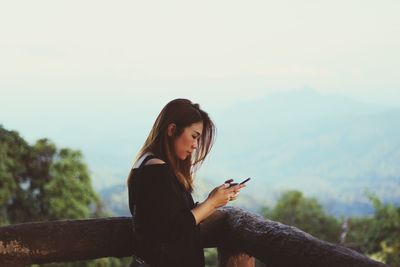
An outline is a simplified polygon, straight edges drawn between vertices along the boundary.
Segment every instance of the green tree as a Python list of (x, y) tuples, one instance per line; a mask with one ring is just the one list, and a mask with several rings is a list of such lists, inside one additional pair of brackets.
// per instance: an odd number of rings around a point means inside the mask
[(352, 218), (350, 222), (350, 227), (347, 240), (345, 241), (351, 246), (355, 246), (359, 251), (368, 255), (377, 260), (384, 262), (393, 267), (400, 267), (400, 206), (396, 206), (392, 204), (383, 204), (379, 198), (371, 193), (367, 193), (367, 195), (374, 207), (374, 212), (373, 216)]
[[(56, 145), (47, 139), (39, 139), (31, 146), (15, 131), (9, 131), (0, 126), (0, 226), (30, 221), (92, 218), (111, 216), (104, 209), (99, 197), (92, 187), (88, 168), (80, 151), (67, 148), (57, 149)], [(39, 265), (50, 267), (62, 266), (77, 267), (111, 266), (116, 267), (128, 266), (132, 258), (128, 257), (119, 259), (110, 257), (86, 261), (80, 261), (64, 263), (54, 263)]]
[(100, 199), (92, 188), (88, 169), (83, 160), (83, 156), (80, 151), (67, 148), (57, 149), (56, 145), (47, 139), (39, 139), (32, 147), (14, 131), (8, 131), (0, 125), (0, 201), (1, 207), (0, 220), (2, 224), (12, 224), (30, 221), (34, 221), (99, 217), (107, 215), (103, 210)]
[(20, 211), (12, 211), (12, 205), (20, 205), (29, 204), (29, 198), (26, 202), (26, 199), (30, 197), (21, 190), (20, 186), (26, 183), (29, 178), (28, 162), (30, 161), (30, 146), (14, 131), (6, 131), (0, 124), (0, 210), (1, 208), (0, 217), (0, 221), (1, 225), (22, 222), (15, 218), (13, 213), (17, 213)]
[(324, 211), (322, 207), (315, 198), (305, 198), (302, 193), (298, 191), (286, 191), (278, 200), (276, 206), (272, 209), (264, 207), (261, 212), (263, 216), (272, 220), (280, 222), (284, 224), (294, 226), (320, 239), (332, 242), (338, 242), (341, 228), (340, 223), (335, 217), (327, 215)]
[(98, 206), (100, 203), (98, 196), (92, 189), (88, 170), (86, 165), (82, 162), (83, 158), (81, 152), (68, 149), (61, 149), (57, 155), (56, 160), (50, 167), (49, 172), (51, 180), (46, 183), (43, 188), (44, 198), (43, 200), (46, 206), (52, 207), (49, 211), (48, 217), (51, 219), (78, 218), (87, 218), (93, 215), (90, 204)]

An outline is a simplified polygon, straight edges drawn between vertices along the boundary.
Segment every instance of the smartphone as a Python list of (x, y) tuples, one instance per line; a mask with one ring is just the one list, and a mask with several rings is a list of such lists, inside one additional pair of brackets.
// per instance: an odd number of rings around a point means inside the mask
[[(250, 177), (246, 179), (239, 184), (244, 184), (251, 179)], [(233, 186), (238, 185), (238, 183), (230, 183), (230, 184), (228, 188), (232, 187)]]
[(251, 179), (249, 176), (248, 178), (241, 182), (240, 184), (244, 184)]

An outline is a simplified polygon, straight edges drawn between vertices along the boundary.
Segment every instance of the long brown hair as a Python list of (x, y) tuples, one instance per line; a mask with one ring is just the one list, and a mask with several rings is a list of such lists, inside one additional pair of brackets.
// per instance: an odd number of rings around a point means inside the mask
[[(193, 191), (193, 175), (199, 168), (210, 151), (214, 143), (216, 133), (216, 129), (214, 124), (210, 118), (207, 112), (201, 109), (199, 104), (193, 103), (187, 99), (178, 98), (171, 101), (163, 108), (156, 119), (150, 132), (144, 144), (135, 157), (134, 163), (139, 160), (142, 156), (148, 152), (152, 153), (170, 165), (175, 173), (179, 181), (189, 193)], [(182, 160), (177, 157), (174, 150), (174, 141), (184, 132), (184, 128), (199, 122), (203, 122), (203, 131), (199, 139), (197, 149), (195, 149), (192, 156)], [(168, 136), (167, 128), (170, 123), (176, 124), (175, 132), (172, 136)], [(129, 176), (127, 181), (128, 187), (133, 177)]]

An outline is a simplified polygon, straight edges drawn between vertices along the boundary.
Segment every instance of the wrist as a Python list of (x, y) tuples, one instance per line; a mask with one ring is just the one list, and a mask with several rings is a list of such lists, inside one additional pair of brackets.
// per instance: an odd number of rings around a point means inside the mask
[(209, 198), (208, 198), (202, 203), (210, 209), (215, 210), (217, 207), (213, 200)]

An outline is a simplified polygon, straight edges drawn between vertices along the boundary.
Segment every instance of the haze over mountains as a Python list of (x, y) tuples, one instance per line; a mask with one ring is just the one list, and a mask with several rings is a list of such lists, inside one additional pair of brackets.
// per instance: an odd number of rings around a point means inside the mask
[[(365, 215), (373, 210), (364, 192), (367, 190), (376, 194), (385, 202), (400, 203), (400, 108), (381, 106), (358, 102), (341, 96), (321, 94), (309, 89), (273, 94), (262, 98), (240, 102), (233, 106), (222, 110), (207, 110), (217, 126), (217, 139), (212, 151), (198, 173), (196, 182), (197, 188), (193, 197), (202, 201), (211, 189), (230, 177), (238, 181), (248, 177), (252, 178), (234, 205), (256, 210), (262, 205), (272, 205), (283, 191), (294, 189), (300, 190), (308, 197), (316, 197), (329, 213), (337, 215)], [(111, 107), (101, 106), (101, 110), (82, 112), (77, 109), (64, 110), (56, 116), (48, 111), (42, 115), (34, 115), (3, 119), (4, 127), (16, 130), (27, 140), (32, 142), (39, 138), (47, 137), (56, 143), (58, 147), (66, 146), (82, 151), (91, 171), (94, 188), (101, 193), (106, 205), (118, 215), (129, 215), (125, 182), (134, 157), (147, 136), (160, 110), (152, 110), (144, 108), (132, 111), (135, 106), (135, 100), (130, 107)]]
[[(211, 189), (228, 178), (233, 178), (238, 181), (248, 177), (253, 177), (242, 193), (237, 205), (256, 210), (261, 204), (272, 205), (282, 191), (293, 189), (301, 190), (307, 196), (316, 196), (329, 213), (337, 215), (364, 215), (371, 212), (372, 208), (365, 194), (366, 190), (376, 194), (384, 201), (398, 203), (400, 199), (400, 109), (362, 103), (339, 96), (323, 95), (311, 90), (305, 90), (271, 95), (258, 100), (240, 103), (212, 116), (218, 128), (218, 136), (212, 152), (198, 173), (196, 197), (203, 199)], [(116, 199), (123, 203), (126, 199), (125, 185), (116, 185), (112, 188), (103, 188), (102, 195), (109, 201), (110, 207), (116, 209)], [(145, 137), (150, 128), (142, 129), (136, 127), (136, 131), (142, 130)], [(121, 183), (125, 183), (125, 169), (121, 178)], [(122, 148), (124, 144), (117, 144), (114, 148)], [(120, 206), (117, 211), (124, 213), (124, 209)], [(126, 158), (120, 158), (119, 161), (126, 162)]]

